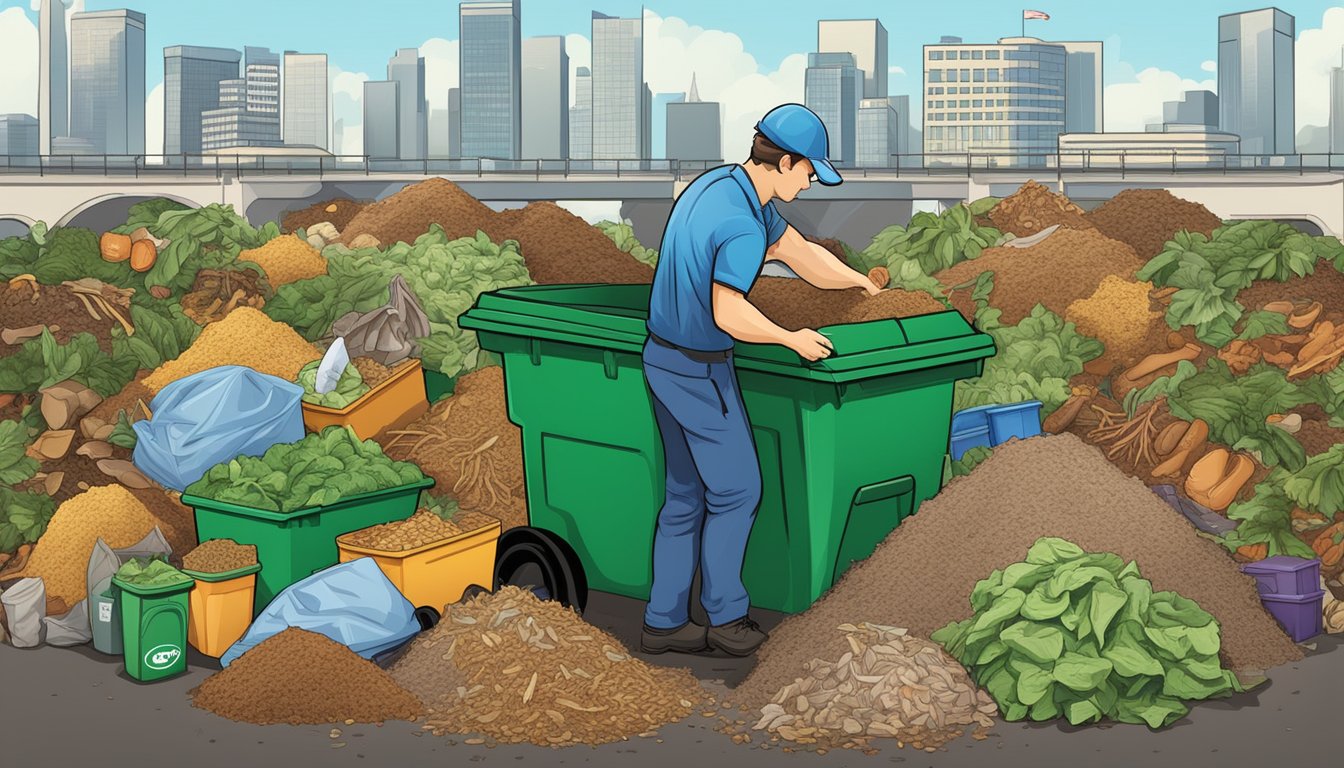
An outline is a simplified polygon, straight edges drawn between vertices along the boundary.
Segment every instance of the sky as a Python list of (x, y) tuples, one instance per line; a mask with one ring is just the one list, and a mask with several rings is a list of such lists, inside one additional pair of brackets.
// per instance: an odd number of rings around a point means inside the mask
[[(806, 53), (815, 49), (819, 7), (828, 18), (880, 18), (889, 32), (889, 92), (916, 95), (920, 89), (921, 46), (949, 34), (977, 43), (1020, 34), (1023, 7), (1049, 12), (1050, 21), (1026, 21), (1027, 34), (1049, 40), (1102, 40), (1105, 44), (1106, 130), (1136, 130), (1161, 115), (1161, 103), (1189, 89), (1216, 89), (1216, 16), (1263, 6), (1210, 0), (1131, 0), (1127, 2), (1066, 0), (911, 2), (907, 0), (774, 0), (588, 0), (522, 0), (522, 35), (566, 35), (572, 66), (588, 64), (591, 10), (621, 16), (645, 14), (646, 78), (654, 92), (684, 92), (694, 71), (702, 98), (724, 102), (724, 148), (748, 141), (754, 121), (774, 104), (801, 100)], [(162, 140), (162, 47), (183, 44), (240, 48), (249, 45), (330, 55), (334, 118), (343, 118), (348, 129), (340, 151), (359, 151), (362, 81), (384, 78), (387, 59), (400, 47), (419, 47), (427, 62), (427, 95), (432, 109), (446, 104), (447, 89), (457, 82), (457, 3), (392, 0), (372, 2), (293, 0), (129, 0), (67, 0), (91, 10), (130, 7), (147, 15), (147, 146), (152, 153)], [(1328, 68), (1339, 65), (1344, 39), (1344, 8), (1327, 0), (1286, 0), (1279, 7), (1297, 17), (1297, 126), (1324, 125)], [(0, 0), (0, 72), (10, 75), (0, 80), (0, 112), (36, 112), (36, 0)]]

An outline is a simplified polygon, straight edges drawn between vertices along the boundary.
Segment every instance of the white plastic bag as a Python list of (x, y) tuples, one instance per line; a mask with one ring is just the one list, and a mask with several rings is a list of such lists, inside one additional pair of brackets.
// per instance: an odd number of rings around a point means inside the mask
[(172, 554), (172, 549), (159, 527), (155, 526), (153, 530), (138, 542), (130, 547), (114, 550), (100, 538), (96, 541), (90, 556), (86, 573), (86, 604), (85, 608), (87, 623), (91, 624), (95, 619), (93, 612), (95, 608), (91, 600), (106, 589), (112, 577), (123, 563), (132, 558), (149, 558), (157, 555), (168, 559)]
[(325, 353), (317, 370), (314, 391), (319, 394), (325, 394), (335, 390), (341, 375), (350, 361), (344, 338), (342, 337), (336, 339)]
[(44, 581), (40, 578), (24, 578), (0, 595), (0, 602), (5, 610), (8, 631), (12, 645), (19, 648), (31, 648), (39, 646), (44, 642), (46, 629), (43, 621), (46, 611), (46, 597)]
[(46, 617), (42, 620), (45, 632), (45, 640), (47, 644), (59, 647), (68, 647), (88, 643), (92, 638), (92, 630), (89, 617), (89, 601), (85, 598), (65, 615), (60, 617)]

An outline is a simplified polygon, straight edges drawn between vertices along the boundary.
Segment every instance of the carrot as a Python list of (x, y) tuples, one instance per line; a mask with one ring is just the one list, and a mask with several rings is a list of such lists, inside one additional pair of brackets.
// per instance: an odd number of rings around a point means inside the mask
[(154, 264), (157, 258), (157, 251), (152, 241), (146, 240), (140, 240), (132, 244), (130, 251), (130, 267), (137, 272), (147, 272)]
[(1338, 544), (1344, 541), (1344, 522), (1339, 522), (1331, 525), (1320, 532), (1313, 541), (1312, 548), (1315, 553), (1322, 556), (1332, 548)]
[(1196, 344), (1188, 344), (1180, 349), (1172, 352), (1151, 354), (1120, 375), (1131, 382), (1137, 381), (1148, 375), (1167, 367), (1183, 361), (1193, 361), (1200, 355), (1200, 347)]
[(1266, 558), (1268, 549), (1267, 543), (1262, 542), (1257, 544), (1243, 545), (1236, 550), (1236, 554), (1253, 561), (1258, 561)]
[(131, 257), (132, 244), (130, 236), (111, 232), (107, 232), (100, 237), (100, 252), (103, 259), (110, 262), (119, 262), (127, 260)]

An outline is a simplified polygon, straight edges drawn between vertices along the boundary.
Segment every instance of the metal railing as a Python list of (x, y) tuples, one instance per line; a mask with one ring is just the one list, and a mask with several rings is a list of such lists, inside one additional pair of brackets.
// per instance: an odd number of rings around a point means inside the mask
[[(197, 177), (353, 176), (377, 174), (547, 180), (593, 177), (688, 181), (720, 162), (665, 159), (593, 160), (557, 159), (515, 160), (483, 158), (431, 158), (412, 160), (387, 159), (350, 155), (209, 155), (201, 154), (145, 155), (102, 154), (96, 155), (0, 156), (0, 176), (27, 175), (49, 176), (88, 175), (112, 177), (170, 176)], [(1191, 173), (1206, 174), (1344, 172), (1344, 153), (1302, 153), (1282, 155), (1229, 154), (1202, 150), (1137, 150), (1128, 149), (1048, 152), (984, 152), (896, 154), (885, 167), (840, 168), (846, 178), (936, 177), (941, 176), (967, 177), (979, 174), (1116, 174)]]

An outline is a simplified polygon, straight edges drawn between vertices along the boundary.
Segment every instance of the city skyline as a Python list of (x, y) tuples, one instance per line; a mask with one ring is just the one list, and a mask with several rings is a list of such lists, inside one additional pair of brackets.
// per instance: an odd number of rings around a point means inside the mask
[[(689, 64), (675, 61), (666, 53), (669, 41), (680, 43), (685, 51), (699, 51), (709, 37), (716, 38), (727, 50), (725, 55), (732, 55), (733, 42), (741, 42), (744, 46), (749, 41), (758, 42), (749, 25), (722, 31), (694, 25), (715, 15), (693, 2), (667, 3), (675, 7), (667, 10), (694, 16), (689, 23), (674, 15), (659, 17), (653, 8), (644, 16), (645, 42), (642, 62), (645, 72), (643, 77), (651, 92), (660, 93), (683, 90), (687, 81), (684, 77), (674, 89), (659, 83), (669, 69), (685, 69)], [(736, 88), (731, 84), (725, 85), (714, 72), (701, 72), (701, 87), (706, 99), (723, 102), (725, 154), (732, 156), (735, 152), (728, 146), (744, 143), (743, 134), (767, 106), (762, 105), (748, 106), (753, 98), (767, 99), (772, 92), (776, 94), (774, 101), (787, 100), (804, 101), (803, 71), (807, 54), (814, 51), (801, 49), (785, 56), (785, 60), (802, 59), (802, 66), (786, 72), (787, 66), (766, 74), (761, 71), (738, 78)], [(1227, 10), (1240, 11), (1245, 9), (1221, 3), (1215, 8), (1212, 4), (1196, 10), (1203, 33), (1188, 32), (1186, 36), (1194, 42), (1207, 37), (1206, 43), (1196, 43), (1185, 47), (1204, 51), (1203, 80), (1177, 77), (1172, 73), (1161, 93), (1148, 93), (1144, 114), (1133, 117), (1125, 130), (1142, 130), (1142, 125), (1162, 120), (1161, 108), (1163, 103), (1171, 100), (1188, 90), (1217, 90), (1216, 85), (1208, 87), (1217, 73), (1208, 71), (1211, 64), (1216, 70), (1217, 46), (1217, 11)], [(890, 27), (892, 18), (903, 22), (890, 30), (889, 96), (919, 95), (920, 86), (918, 66), (902, 60), (894, 52), (912, 43), (928, 44), (937, 40), (935, 32), (944, 31), (942, 26), (930, 30), (924, 23), (913, 25), (907, 22), (906, 14), (897, 15), (888, 10), (876, 13), (877, 20)], [(351, 73), (341, 68), (341, 62), (350, 58), (348, 51), (337, 50), (334, 46), (325, 51), (320, 48), (311, 50), (328, 54), (330, 71), (334, 74), (330, 122), (342, 121), (346, 136), (360, 127), (361, 114), (355, 114), (352, 121), (349, 111), (349, 89)], [(1334, 9), (1314, 20), (1302, 16), (1299, 7), (1312, 4), (1297, 3), (1290, 6), (1289, 13), (1297, 16), (1296, 35), (1298, 49), (1310, 37), (1313, 52), (1329, 46), (1330, 41), (1344, 30), (1344, 9)], [(1136, 96), (1129, 91), (1149, 89), (1156, 74), (1135, 83), (1116, 82), (1127, 76), (1126, 68), (1113, 66), (1113, 62), (1120, 53), (1112, 42), (1116, 35), (1096, 36), (1107, 45), (1104, 56), (1107, 63), (1099, 77), (1104, 73), (1103, 86), (1107, 113), (1121, 111), (1110, 108), (1117, 96), (1124, 105)], [(457, 49), (457, 41), (436, 35), (421, 45), (420, 55), (426, 59), (427, 113), (436, 109), (447, 110), (447, 88), (435, 87), (444, 84), (444, 73), (435, 71), (436, 54), (442, 54), (441, 48)], [(1329, 66), (1313, 75), (1319, 82), (1321, 108), (1315, 111), (1325, 113), (1323, 118), (1314, 116), (1311, 110), (1298, 110), (1295, 139), (1301, 138), (1301, 134), (1328, 126), (1328, 94)], [(1032, 22), (1027, 34), (1038, 36), (1046, 41), (1083, 38), (1059, 32), (1078, 28), (1079, 17), (1089, 17), (1095, 14), (1084, 14), (1074, 11), (1073, 27), (1069, 26), (1068, 14), (1055, 12), (1050, 22)], [(521, 29), (525, 37), (532, 37), (528, 33), (536, 29), (537, 18), (544, 20), (557, 18), (555, 9), (546, 4), (523, 2)], [(591, 48), (570, 45), (570, 76), (571, 83), (579, 66), (591, 65)], [(799, 28), (782, 37), (811, 39), (809, 47), (816, 47), (820, 30), (814, 20), (793, 25)], [(907, 119), (917, 127), (922, 124), (923, 98), (915, 98)], [(146, 43), (151, 52), (147, 64), (146, 79), (152, 81), (154, 64), (163, 65), (151, 43)], [(163, 130), (162, 125), (148, 137), (149, 148), (166, 147), (166, 141), (153, 135)], [(151, 105), (151, 114), (146, 116), (149, 123), (163, 121), (162, 106), (156, 112)], [(300, 43), (287, 41), (271, 47), (285, 50), (302, 49)], [(1299, 61), (1298, 79), (1302, 80), (1314, 70), (1312, 66), (1303, 67)], [(762, 95), (758, 97), (744, 96), (741, 92), (749, 84)], [(595, 6), (611, 10), (619, 9), (625, 4), (619, 1)], [(1110, 114), (1106, 114), (1104, 125), (1107, 130), (1115, 130)], [(136, 9), (156, 7), (157, 2), (136, 3)], [(848, 10), (851, 5), (861, 9), (870, 3), (845, 3), (843, 10)], [(150, 82), (146, 86), (162, 94), (163, 85)], [(456, 24), (450, 23), (439, 34), (451, 35)], [(1135, 50), (1132, 40), (1124, 40), (1125, 52)], [(959, 29), (966, 25), (967, 21), (959, 20), (948, 27)], [(207, 40), (181, 40), (182, 44), (214, 42)], [(864, 19), (845, 18), (843, 22), (867, 23)], [(750, 54), (739, 48), (736, 55), (750, 59)], [(458, 85), (455, 71), (446, 84)], [(157, 30), (161, 26), (150, 19), (149, 30)], [(830, 18), (851, 15), (838, 13), (821, 14)], [(171, 12), (164, 10), (156, 18), (173, 16)], [(338, 152), (348, 148), (337, 144), (330, 148)], [(1129, 73), (1145, 62), (1139, 62), (1128, 67)], [(36, 12), (24, 10), (25, 16), (36, 18)], [(1297, 98), (1299, 104), (1304, 97), (1299, 86)], [(574, 101), (577, 89), (571, 89), (570, 102)], [(818, 12), (812, 8), (805, 16), (815, 16)], [(969, 41), (977, 39), (963, 33), (962, 38)], [(1320, 130), (1320, 135), (1328, 140), (1328, 131)], [(452, 17), (449, 22), (456, 22), (456, 5)], [(591, 31), (582, 43), (590, 43)], [(10, 26), (0, 25), (0, 34)], [(431, 19), (435, 14), (426, 12), (424, 16)], [(564, 22), (572, 29), (573, 19)], [(918, 31), (911, 33), (912, 26), (918, 26)], [(649, 117), (643, 117), (641, 122), (648, 123)], [(572, 32), (565, 41), (572, 42)], [(4, 106), (0, 106), (0, 111), (9, 111)], [(172, 24), (169, 18), (163, 26)], [(1338, 66), (1338, 55), (1333, 63)], [(417, 18), (417, 27), (423, 27)], [(296, 40), (303, 37), (295, 34)], [(1314, 53), (1314, 62), (1319, 56)], [(686, 69), (687, 76), (693, 73)], [(865, 97), (870, 89), (865, 88)], [(574, 16), (572, 12), (564, 17)], [(641, 141), (648, 142), (647, 136)]]

